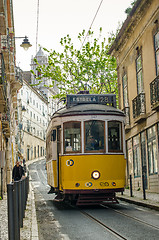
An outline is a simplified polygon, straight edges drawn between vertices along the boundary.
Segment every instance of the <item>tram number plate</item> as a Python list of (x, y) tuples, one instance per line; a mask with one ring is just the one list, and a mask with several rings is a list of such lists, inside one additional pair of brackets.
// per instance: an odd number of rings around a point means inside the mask
[(104, 96), (100, 96), (99, 98), (99, 102), (104, 103), (108, 103), (109, 101), (108, 97)]

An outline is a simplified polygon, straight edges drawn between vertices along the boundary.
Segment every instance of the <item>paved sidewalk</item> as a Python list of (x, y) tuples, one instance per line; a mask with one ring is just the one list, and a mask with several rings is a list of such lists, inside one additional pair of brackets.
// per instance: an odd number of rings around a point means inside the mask
[(159, 211), (159, 193), (151, 193), (146, 191), (146, 200), (144, 200), (143, 196), (143, 192), (141, 191), (133, 191), (132, 194), (133, 192), (133, 197), (130, 197), (130, 191), (129, 189), (125, 189), (124, 193), (122, 194), (124, 195), (122, 195), (118, 193), (117, 196), (118, 199), (122, 200), (142, 206), (157, 210)]
[[(25, 218), (23, 218), (23, 228), (20, 229), (20, 240), (38, 240), (38, 229), (36, 216), (36, 212), (35, 205), (33, 187), (32, 189), (31, 182), (29, 186), (30, 188), (28, 196), (27, 203), (27, 204), (25, 212)], [(0, 240), (8, 240), (8, 227), (7, 200), (7, 194), (4, 194), (4, 196), (3, 200), (0, 200)]]

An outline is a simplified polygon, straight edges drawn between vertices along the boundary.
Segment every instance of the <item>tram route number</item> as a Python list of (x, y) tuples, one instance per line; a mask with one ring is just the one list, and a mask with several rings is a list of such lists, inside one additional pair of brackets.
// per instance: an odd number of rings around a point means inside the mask
[(108, 97), (104, 96), (100, 96), (99, 98), (99, 102), (104, 103), (109, 103), (109, 101)]

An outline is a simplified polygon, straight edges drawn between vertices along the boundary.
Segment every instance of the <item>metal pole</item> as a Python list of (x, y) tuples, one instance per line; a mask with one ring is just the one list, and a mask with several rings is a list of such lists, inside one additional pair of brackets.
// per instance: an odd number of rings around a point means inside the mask
[(130, 174), (130, 196), (133, 197), (132, 188), (132, 176)]
[(15, 181), (14, 184), (14, 194), (13, 192), (14, 198), (14, 214), (15, 230), (15, 240), (20, 240), (20, 230), (19, 215), (19, 195), (18, 191), (19, 187), (19, 181)]
[(143, 192), (143, 199), (146, 200), (146, 196), (145, 185), (145, 177), (143, 172), (142, 176), (142, 180)]
[(22, 201), (22, 180), (20, 180), (19, 183), (19, 217), (20, 227), (23, 227), (23, 216)]
[(22, 196), (21, 194), (22, 198), (22, 214), (24, 219), (25, 215), (24, 208), (25, 210), (24, 201), (25, 201), (24, 194), (24, 181), (22, 179)]
[(24, 217), (25, 217), (26, 203), (26, 178), (23, 179), (24, 185)]
[(14, 231), (15, 227), (14, 226), (14, 211), (13, 196), (13, 183), (9, 184), (7, 184), (7, 197), (8, 213), (8, 239), (11, 240), (15, 240), (15, 236)]
[(1, 197), (3, 200), (3, 168), (1, 168)]

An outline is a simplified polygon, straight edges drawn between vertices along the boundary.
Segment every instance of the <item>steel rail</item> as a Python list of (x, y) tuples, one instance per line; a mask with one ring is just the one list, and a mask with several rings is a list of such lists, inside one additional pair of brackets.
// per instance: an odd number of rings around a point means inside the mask
[(153, 228), (159, 230), (159, 227), (157, 226), (155, 226), (149, 223), (145, 222), (145, 221), (135, 217), (129, 215), (118, 210), (114, 209), (113, 208), (109, 206), (109, 207), (102, 204), (100, 206), (104, 207), (105, 208), (110, 208), (115, 212), (117, 212), (119, 214), (129, 218), (137, 221), (148, 226)]
[(108, 232), (109, 232), (114, 235), (119, 239), (123, 239), (126, 240), (128, 239), (124, 237), (120, 234), (111, 228), (107, 226), (107, 225), (103, 223), (99, 220), (89, 214), (85, 212), (80, 210), (81, 213), (92, 220), (96, 222), (100, 225), (104, 227), (104, 228), (108, 230)]

